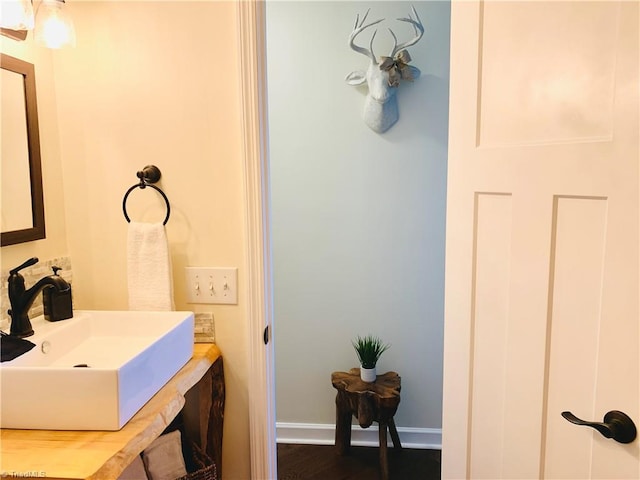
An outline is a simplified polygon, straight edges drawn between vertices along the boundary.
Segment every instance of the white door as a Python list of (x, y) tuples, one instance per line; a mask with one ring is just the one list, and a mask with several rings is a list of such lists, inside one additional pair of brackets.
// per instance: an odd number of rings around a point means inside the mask
[(640, 427), (639, 362), (639, 241), (638, 2), (452, 2), (452, 8), (450, 119), (446, 274), (443, 442), (443, 478), (640, 478), (639, 440), (625, 445), (604, 437), (590, 427), (572, 425), (560, 415), (566, 410), (587, 421), (601, 421), (609, 410), (625, 411)]

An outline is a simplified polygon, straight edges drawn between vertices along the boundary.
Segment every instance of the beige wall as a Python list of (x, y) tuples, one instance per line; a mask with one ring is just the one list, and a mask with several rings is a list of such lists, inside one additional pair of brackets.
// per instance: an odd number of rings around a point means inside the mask
[[(248, 329), (242, 293), (245, 273), (240, 107), (236, 6), (233, 2), (68, 2), (77, 28), (77, 47), (38, 61), (39, 105), (42, 109), (43, 153), (48, 240), (1, 250), (14, 264), (51, 244), (44, 257), (69, 252), (73, 263), (75, 308), (91, 309), (127, 309), (127, 291), (125, 254), (127, 225), (120, 206), (126, 189), (138, 181), (134, 173), (150, 163), (159, 166), (163, 175), (160, 185), (171, 201), (172, 213), (167, 227), (174, 272), (176, 308), (214, 313), (216, 339), (224, 355), (227, 390), (223, 452), (224, 479), (248, 479), (250, 475), (248, 412)], [(184, 266), (236, 266), (239, 270), (239, 304), (235, 306), (199, 306), (185, 303)], [(133, 191), (127, 210), (134, 220), (155, 221), (164, 218), (163, 202), (152, 189)]]

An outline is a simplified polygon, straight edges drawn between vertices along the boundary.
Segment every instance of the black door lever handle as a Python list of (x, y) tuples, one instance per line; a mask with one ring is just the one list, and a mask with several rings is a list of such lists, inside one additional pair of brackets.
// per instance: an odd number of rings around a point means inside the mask
[(605, 438), (612, 438), (620, 443), (630, 443), (635, 440), (637, 433), (636, 427), (632, 419), (623, 412), (614, 410), (606, 413), (602, 422), (590, 422), (582, 420), (577, 417), (569, 411), (562, 412), (561, 414), (565, 419), (574, 424), (582, 426), (587, 426), (593, 428), (602, 434)]

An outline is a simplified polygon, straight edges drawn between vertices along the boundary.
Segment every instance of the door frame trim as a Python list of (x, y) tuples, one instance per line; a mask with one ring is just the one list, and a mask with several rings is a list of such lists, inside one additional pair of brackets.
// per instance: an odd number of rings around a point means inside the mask
[(275, 417), (274, 349), (272, 340), (265, 346), (263, 334), (267, 326), (271, 332), (273, 321), (271, 239), (270, 230), (268, 134), (267, 103), (265, 2), (261, 0), (246, 0), (237, 3), (240, 61), (243, 148), (243, 183), (245, 210), (246, 258), (247, 271), (246, 280), (246, 312), (249, 330), (249, 368), (248, 377), (251, 478), (256, 480), (277, 478), (277, 461)]

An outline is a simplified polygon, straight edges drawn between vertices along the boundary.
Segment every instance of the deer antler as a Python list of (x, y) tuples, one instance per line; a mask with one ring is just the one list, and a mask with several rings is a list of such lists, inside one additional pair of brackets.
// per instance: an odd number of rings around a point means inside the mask
[(394, 47), (389, 57), (394, 57), (398, 52), (408, 47), (416, 44), (422, 37), (424, 32), (424, 28), (415, 8), (412, 6), (413, 15), (415, 16), (415, 20), (412, 18), (411, 13), (405, 18), (398, 18), (397, 20), (409, 23), (413, 26), (414, 30), (415, 36), (414, 38), (406, 42), (399, 44), (397, 42), (397, 38), (393, 31), (390, 28), (389, 30), (394, 39)]
[(365, 25), (364, 24), (370, 10), (369, 8), (360, 22), (359, 15), (356, 16), (354, 28), (349, 37), (349, 45), (351, 49), (368, 57), (375, 65), (377, 62), (373, 50), (373, 41), (378, 30), (375, 30), (370, 40), (369, 49), (359, 46), (354, 43), (355, 39), (361, 32), (370, 27), (383, 21), (385, 19), (380, 19)]

